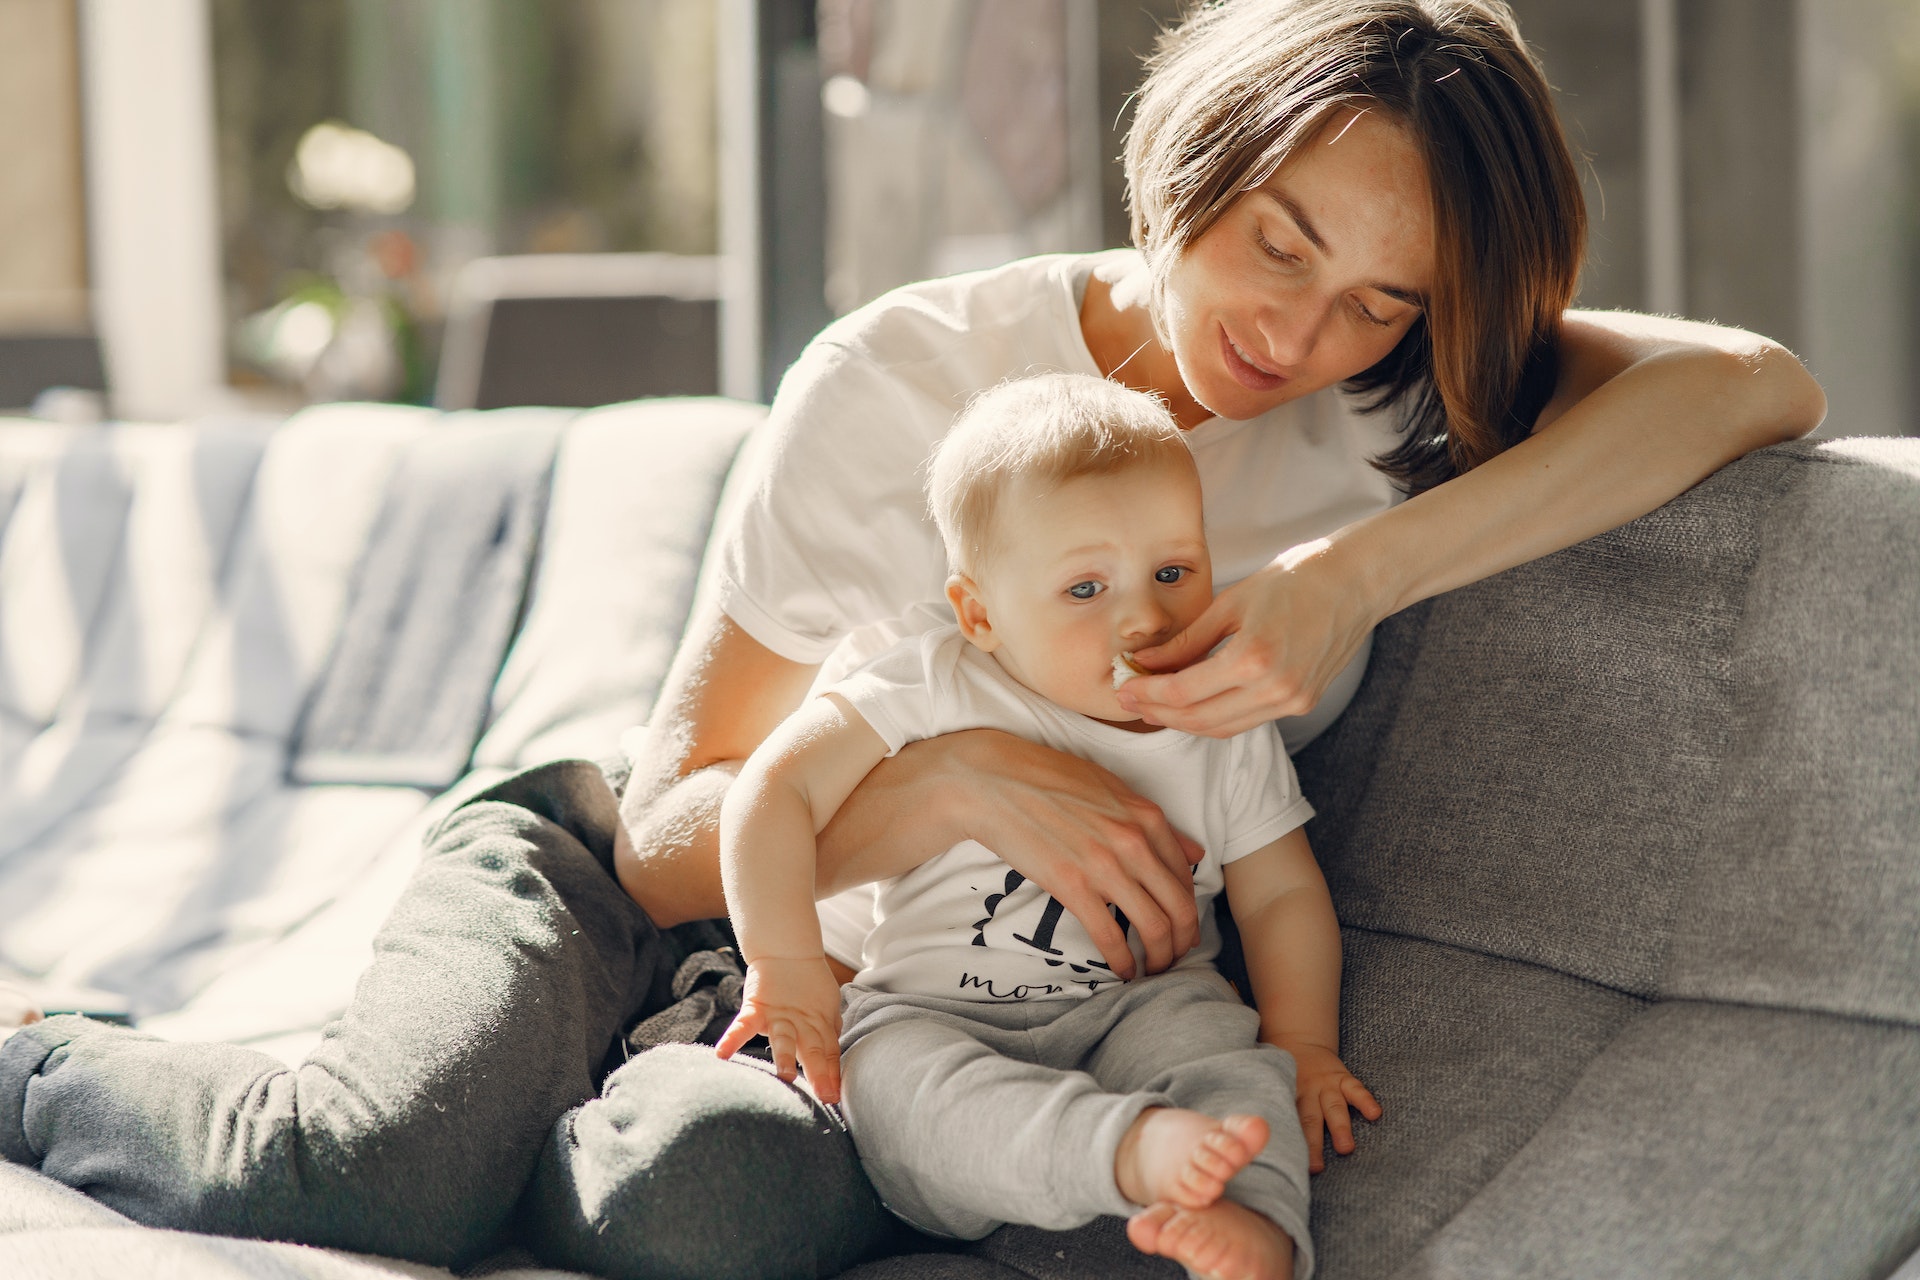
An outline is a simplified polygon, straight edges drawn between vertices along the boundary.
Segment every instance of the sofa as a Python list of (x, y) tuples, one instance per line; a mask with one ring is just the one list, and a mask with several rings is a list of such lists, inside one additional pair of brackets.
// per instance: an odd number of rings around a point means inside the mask
[[(1345, 937), (1344, 1050), (1387, 1110), (1313, 1186), (1323, 1280), (1446, 1277), (1920, 1277), (1920, 441), (1861, 439), (1785, 445), (1749, 457), (1628, 527), (1410, 609), (1380, 628), (1367, 681), (1343, 718), (1297, 759)], [(699, 398), (603, 408), (446, 414), (394, 406), (322, 405), (280, 424), (0, 425), (0, 975), (28, 981), (54, 1005), (123, 1018), (170, 1039), (236, 1041), (296, 1061), (344, 1006), (427, 829), (464, 798), (518, 769), (559, 758), (604, 759), (647, 713), (700, 584), (704, 545), (759, 407)], [(446, 1276), (417, 1263), (145, 1228), (21, 1165), (0, 1165), (0, 1276)], [(1063, 1234), (1011, 1227), (972, 1245), (916, 1240), (847, 1274), (860, 1280), (1005, 1280), (1178, 1274), (1131, 1251), (1114, 1219)], [(479, 1269), (508, 1278), (561, 1275), (511, 1252)]]

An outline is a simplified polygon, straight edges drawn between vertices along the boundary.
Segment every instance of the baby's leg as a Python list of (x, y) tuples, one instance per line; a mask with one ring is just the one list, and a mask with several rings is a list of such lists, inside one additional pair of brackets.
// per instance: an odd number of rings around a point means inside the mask
[(1209, 972), (1170, 974), (1139, 990), (1132, 1006), (1089, 1057), (1088, 1070), (1109, 1089), (1163, 1093), (1181, 1107), (1212, 1116), (1253, 1115), (1267, 1123), (1268, 1141), (1229, 1182), (1223, 1200), (1199, 1210), (1166, 1202), (1138, 1218), (1129, 1232), (1138, 1247), (1177, 1259), (1199, 1275), (1283, 1275), (1287, 1251), (1276, 1244), (1275, 1227), (1299, 1250), (1293, 1269), (1304, 1280), (1312, 1271), (1312, 1252), (1307, 1230), (1308, 1186), (1307, 1153), (1295, 1109), (1294, 1066), (1289, 1056), (1257, 1041), (1258, 1015), (1241, 1003), (1224, 980)]
[(1167, 1105), (1168, 1099), (1150, 1094), (1108, 1094), (1089, 1075), (1013, 1060), (988, 1047), (995, 1029), (979, 1026), (978, 1037), (955, 1020), (930, 1015), (893, 1018), (856, 1038), (843, 1057), (843, 1112), (869, 1177), (889, 1209), (923, 1231), (963, 1239), (980, 1238), (1007, 1221), (1059, 1230), (1078, 1226), (1101, 1214), (1124, 1215), (1138, 1211), (1116, 1189), (1112, 1169), (1120, 1141), (1144, 1108)]

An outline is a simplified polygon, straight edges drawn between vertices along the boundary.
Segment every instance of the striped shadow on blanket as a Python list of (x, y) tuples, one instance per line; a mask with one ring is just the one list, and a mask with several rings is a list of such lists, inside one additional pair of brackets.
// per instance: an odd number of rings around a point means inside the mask
[(522, 613), (546, 507), (555, 450), (572, 412), (535, 409), (456, 417), (410, 442), (391, 480), (386, 501), (359, 571), (336, 647), (298, 729), (289, 766), (290, 781), (306, 784), (388, 784), (442, 790), (464, 773), (483, 724), (491, 691)]

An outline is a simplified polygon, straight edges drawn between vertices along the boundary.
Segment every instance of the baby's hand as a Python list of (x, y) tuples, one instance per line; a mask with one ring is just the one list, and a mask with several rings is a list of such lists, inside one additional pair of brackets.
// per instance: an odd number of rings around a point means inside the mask
[(1307, 1143), (1310, 1173), (1324, 1171), (1323, 1127), (1338, 1154), (1350, 1154), (1356, 1149), (1348, 1107), (1355, 1109), (1368, 1121), (1377, 1121), (1384, 1111), (1366, 1086), (1347, 1069), (1336, 1053), (1322, 1046), (1308, 1043), (1281, 1044), (1294, 1057), (1297, 1067), (1297, 1109)]
[(768, 1037), (777, 1074), (784, 1081), (795, 1079), (797, 1058), (819, 1100), (837, 1104), (840, 1092), (839, 1035), (840, 988), (823, 955), (807, 958), (764, 957), (749, 964), (740, 1011), (715, 1046), (719, 1057), (728, 1058), (757, 1033)]

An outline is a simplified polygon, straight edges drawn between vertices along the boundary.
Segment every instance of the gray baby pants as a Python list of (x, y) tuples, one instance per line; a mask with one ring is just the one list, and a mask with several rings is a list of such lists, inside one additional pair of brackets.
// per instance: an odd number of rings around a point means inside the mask
[(1116, 1187), (1113, 1168), (1118, 1143), (1141, 1111), (1154, 1106), (1182, 1107), (1213, 1114), (1248, 1113), (1263, 1116), (1272, 1131), (1267, 1147), (1228, 1186), (1227, 1197), (1270, 1218), (1297, 1243), (1296, 1277), (1307, 1280), (1314, 1267), (1308, 1224), (1307, 1153), (1295, 1106), (1295, 1064), (1289, 1055), (1257, 1040), (1258, 1017), (1214, 970), (1195, 968), (1135, 980), (1082, 999), (993, 1004), (847, 988), (843, 1014), (843, 1113), (870, 1181), (892, 1212), (923, 1231), (963, 1239), (979, 1239), (1007, 1221), (1065, 1230), (1104, 1214), (1129, 1215), (1138, 1211)]

